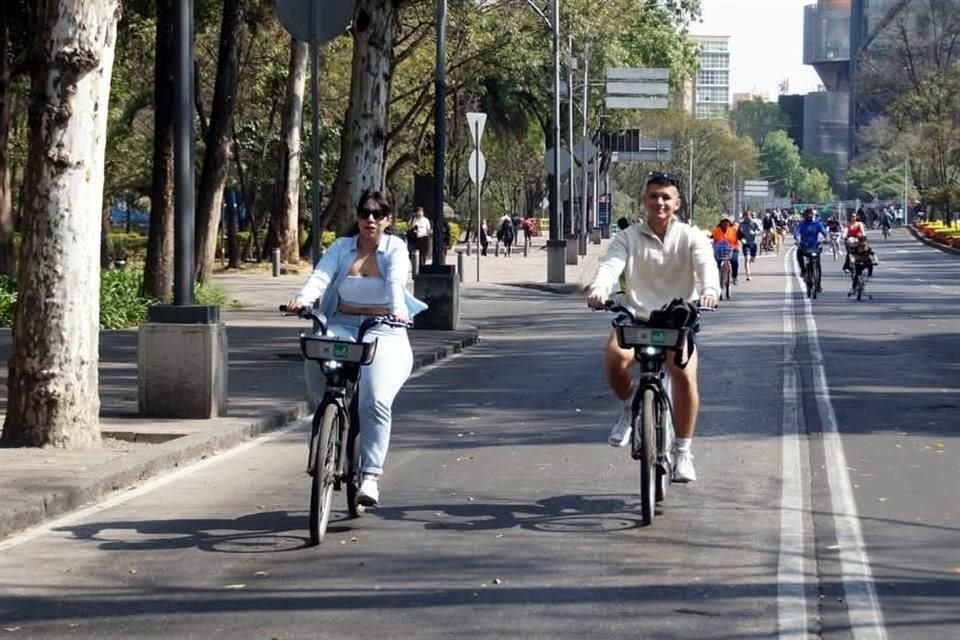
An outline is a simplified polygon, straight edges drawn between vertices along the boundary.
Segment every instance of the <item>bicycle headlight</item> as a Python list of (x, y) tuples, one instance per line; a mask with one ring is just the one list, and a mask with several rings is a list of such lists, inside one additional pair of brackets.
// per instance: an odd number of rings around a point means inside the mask
[(323, 362), (322, 367), (326, 372), (332, 372), (341, 369), (343, 365), (340, 362), (331, 360), (332, 361), (327, 361)]
[(644, 348), (644, 353), (647, 355), (651, 356), (656, 355), (657, 351), (656, 347), (648, 346)]

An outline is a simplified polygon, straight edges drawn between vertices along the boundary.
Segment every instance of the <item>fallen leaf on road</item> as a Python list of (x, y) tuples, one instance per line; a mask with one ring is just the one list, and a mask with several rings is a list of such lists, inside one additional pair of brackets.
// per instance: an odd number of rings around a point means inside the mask
[(259, 577), (264, 578), (262, 577), (267, 577), (271, 574), (265, 571), (258, 571), (254, 573), (255, 577)]
[(434, 514), (433, 515), (437, 517), (441, 517), (443, 514), (440, 512), (434, 512)]
[(499, 538), (503, 538), (504, 536), (504, 534), (503, 533), (499, 533), (494, 537)]
[(492, 584), (498, 585), (502, 583), (502, 580), (498, 578), (495, 578), (492, 582), (494, 583)]
[(876, 501), (881, 502), (886, 502), (887, 500), (888, 499), (884, 497), (880, 497), (876, 499), (878, 500)]
[(467, 501), (471, 501), (471, 502), (475, 500), (474, 497), (467, 497)]
[(136, 575), (138, 573), (138, 569), (135, 567), (130, 567), (129, 569), (129, 573), (132, 575)]
[[(4, 627), (4, 631), (10, 632), (14, 632), (19, 630), (22, 627), (16, 626), (14, 627)], [(473, 594), (476, 595), (476, 593)]]
[(239, 590), (244, 589), (246, 588), (246, 584), (240, 583), (236, 584), (232, 584), (224, 585), (223, 589), (232, 590)]
[(350, 542), (353, 543), (358, 543), (359, 541), (357, 537), (355, 536), (353, 536), (350, 538)]
[(836, 545), (831, 545), (826, 548), (829, 550), (837, 550), (841, 548), (842, 547), (838, 544), (834, 544)]

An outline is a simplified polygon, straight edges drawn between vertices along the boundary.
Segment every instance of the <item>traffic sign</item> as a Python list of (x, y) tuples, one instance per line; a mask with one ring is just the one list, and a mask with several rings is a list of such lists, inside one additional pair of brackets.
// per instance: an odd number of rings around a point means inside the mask
[(745, 180), (743, 184), (743, 194), (745, 197), (764, 198), (769, 195), (769, 183), (764, 180)]
[[(353, 18), (355, 10), (355, 0), (276, 0), (276, 13), (281, 23), (295, 39), (307, 43), (321, 44), (337, 37), (347, 29)], [(311, 29), (311, 15), (315, 16), (315, 23)]]
[(605, 104), (608, 109), (665, 109), (669, 107), (669, 69), (663, 68), (646, 69), (642, 68), (611, 68), (606, 71), (606, 95)]
[(487, 114), (480, 112), (468, 112), (466, 115), (469, 127), (470, 134), (476, 147), (479, 147), (486, 120), (487, 120)]
[(597, 147), (587, 138), (581, 138), (573, 148), (573, 154), (578, 163), (583, 164), (588, 164), (592, 162), (598, 151)]
[(486, 166), (485, 157), (482, 151), (475, 149), (471, 154), (468, 163), (468, 169), (470, 178), (473, 183), (478, 184), (483, 182), (485, 175)]
[[(569, 152), (565, 149), (561, 149), (559, 155), (559, 165), (560, 175), (562, 176), (570, 170), (571, 162), (571, 157)], [(544, 166), (547, 173), (553, 176), (554, 170), (554, 159), (555, 149), (551, 148), (546, 151), (544, 158)]]

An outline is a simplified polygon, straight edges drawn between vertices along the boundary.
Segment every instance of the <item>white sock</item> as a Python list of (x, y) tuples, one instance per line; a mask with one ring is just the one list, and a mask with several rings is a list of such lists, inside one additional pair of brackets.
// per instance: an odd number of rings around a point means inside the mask
[(692, 444), (692, 438), (677, 438), (675, 441), (675, 447), (677, 451), (683, 451), (690, 452)]

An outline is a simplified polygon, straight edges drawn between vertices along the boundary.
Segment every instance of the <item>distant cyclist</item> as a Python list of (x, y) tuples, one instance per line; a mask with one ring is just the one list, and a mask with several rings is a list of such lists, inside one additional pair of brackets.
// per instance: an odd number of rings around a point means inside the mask
[[(616, 287), (620, 275), (625, 274), (624, 304), (640, 319), (647, 319), (651, 312), (679, 297), (689, 301), (699, 300), (702, 307), (712, 308), (717, 305), (719, 293), (719, 276), (708, 239), (702, 232), (674, 217), (681, 204), (678, 178), (668, 173), (653, 172), (648, 176), (642, 197), (646, 217), (616, 234), (601, 261), (593, 281), (587, 289), (588, 306), (601, 309)], [(698, 350), (695, 346), (685, 357), (689, 357), (688, 364), (681, 369), (672, 358), (666, 358), (665, 365), (673, 383), (674, 424), (677, 437), (673, 452), (675, 481), (686, 482), (696, 480), (691, 447), (699, 406), (699, 395), (697, 382)], [(631, 432), (631, 400), (634, 392), (632, 371), (635, 351), (621, 349), (617, 341), (616, 333), (612, 330), (606, 346), (604, 361), (608, 383), (619, 401), (618, 416), (607, 441), (613, 446), (622, 447), (629, 443)]]
[(739, 257), (740, 241), (739, 230), (730, 217), (723, 215), (711, 234), (717, 267), (719, 269), (724, 258), (728, 256), (731, 262), (733, 284), (737, 284), (737, 279), (739, 268)]
[[(875, 266), (878, 262), (877, 258), (866, 237), (860, 237), (857, 241), (857, 245), (850, 255), (854, 266), (851, 274), (853, 286), (855, 286), (857, 277), (865, 270), (868, 278), (872, 278)], [(854, 288), (851, 288), (852, 293)]]
[[(802, 274), (805, 267), (805, 259), (808, 255), (810, 251), (814, 250), (819, 246), (821, 237), (829, 241), (829, 234), (827, 229), (821, 221), (814, 219), (814, 211), (811, 207), (804, 210), (802, 220), (798, 223), (794, 229), (794, 237), (798, 244), (797, 253), (797, 260)], [(822, 291), (822, 287), (818, 285), (818, 292)]]

